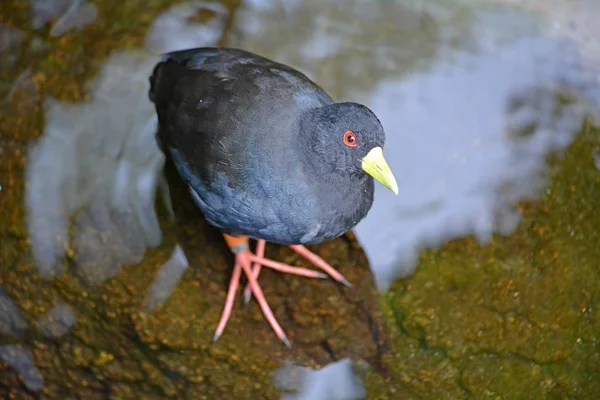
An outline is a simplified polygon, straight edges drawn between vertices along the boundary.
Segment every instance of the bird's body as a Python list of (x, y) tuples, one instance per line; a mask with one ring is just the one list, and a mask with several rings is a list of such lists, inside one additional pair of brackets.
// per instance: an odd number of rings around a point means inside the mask
[(303, 149), (312, 144), (303, 138), (300, 115), (316, 107), (333, 104), (333, 99), (303, 74), (284, 65), (241, 50), (206, 48), (174, 53), (155, 70), (151, 96), (157, 107), (161, 125), (160, 138), (163, 149), (169, 152), (180, 174), (189, 185), (194, 198), (209, 222), (227, 234), (265, 240), (281, 244), (304, 244), (319, 243), (339, 236), (351, 229), (367, 215), (373, 200), (373, 178), (364, 174), (343, 185), (335, 185), (339, 180), (337, 171), (315, 167)]
[[(373, 203), (374, 177), (397, 193), (396, 182), (382, 154), (385, 135), (377, 117), (366, 107), (356, 103), (337, 103), (320, 87), (299, 71), (269, 59), (239, 49), (198, 48), (170, 53), (156, 66), (150, 79), (150, 98), (155, 104), (160, 125), (158, 137), (160, 146), (173, 162), (207, 220), (221, 231), (236, 259), (225, 308), (215, 338), (220, 335), (229, 316), (242, 269), (250, 281), (245, 295), (254, 294), (267, 318), (280, 338), (288, 343), (285, 334), (275, 319), (256, 280), (261, 266), (310, 277), (326, 277), (315, 271), (294, 267), (263, 258), (265, 241), (287, 245), (340, 282), (349, 284), (342, 275), (302, 245), (319, 243), (339, 236), (351, 229), (366, 216)], [(256, 255), (248, 247), (248, 237), (258, 240)]]

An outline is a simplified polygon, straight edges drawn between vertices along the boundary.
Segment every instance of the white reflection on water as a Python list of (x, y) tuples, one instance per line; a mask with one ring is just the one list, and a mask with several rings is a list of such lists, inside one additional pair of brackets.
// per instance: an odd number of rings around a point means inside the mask
[(38, 317), (35, 322), (39, 331), (47, 337), (58, 338), (66, 334), (75, 323), (77, 318), (76, 314), (73, 308), (66, 303), (61, 303), (54, 306), (46, 313)]
[[(224, 30), (228, 10), (208, 3), (196, 2), (174, 6), (160, 16), (147, 35), (148, 51), (128, 52), (116, 52), (108, 61), (92, 84), (90, 101), (78, 104), (70, 104), (51, 99), (46, 99), (45, 108), (46, 125), (43, 135), (30, 152), (27, 173), (26, 199), (28, 214), (28, 228), (38, 268), (45, 276), (52, 276), (61, 271), (61, 262), (68, 247), (75, 249), (72, 256), (78, 274), (89, 284), (95, 285), (115, 275), (124, 264), (132, 264), (141, 261), (146, 249), (160, 244), (162, 236), (155, 210), (155, 197), (159, 185), (167, 192), (167, 186), (161, 181), (164, 159), (155, 142), (156, 120), (154, 107), (148, 98), (148, 78), (161, 53), (185, 43), (200, 45), (214, 45)], [(195, 23), (189, 18), (205, 7), (214, 12), (214, 17), (205, 23)], [(167, 208), (171, 208), (166, 192)]]
[[(442, 2), (380, 1), (367, 2), (355, 0), (340, 9), (336, 1), (254, 1), (246, 1), (239, 12), (231, 39), (233, 45), (257, 51), (293, 65), (308, 74), (339, 100), (353, 100), (369, 105), (379, 117), (387, 133), (386, 156), (398, 180), (400, 193), (398, 197), (376, 184), (376, 200), (367, 218), (357, 226), (356, 232), (370, 260), (380, 289), (385, 290), (396, 277), (413, 273), (420, 247), (440, 245), (448, 239), (473, 234), (484, 243), (493, 233), (509, 234), (520, 218), (510, 206), (516, 200), (535, 195), (544, 184), (543, 175), (546, 154), (569, 144), (581, 126), (585, 112), (595, 112), (599, 92), (596, 80), (582, 74), (578, 67), (582, 61), (573, 43), (561, 41), (541, 18), (508, 8), (488, 7), (477, 1)], [(559, 106), (560, 97), (566, 93), (573, 99), (571, 105)]]
[(47, 22), (54, 21), (50, 33), (51, 36), (59, 36), (72, 29), (79, 30), (94, 21), (98, 14), (97, 6), (91, 2), (84, 0), (30, 0), (30, 4), (32, 13), (32, 27), (35, 29), (41, 29)]
[(181, 247), (177, 244), (170, 258), (160, 269), (149, 288), (145, 302), (145, 308), (151, 311), (163, 304), (170, 296), (172, 292), (178, 284), (183, 274), (189, 265), (188, 261)]
[(273, 376), (273, 380), (276, 387), (280, 390), (295, 393), (283, 395), (281, 400), (340, 400), (361, 399), (366, 398), (366, 391), (363, 385), (362, 380), (357, 374), (350, 359), (344, 359), (328, 364), (318, 370), (314, 370), (311, 368), (298, 366), (292, 363), (287, 363), (275, 372)]
[(4, 346), (0, 346), (0, 359), (15, 370), (20, 375), (23, 382), (27, 388), (32, 391), (38, 391), (42, 389), (45, 381), (39, 370), (35, 365), (33, 356), (30, 350), (17, 345), (8, 345)]
[[(215, 45), (222, 36), (226, 21), (229, 16), (227, 8), (221, 4), (215, 2), (193, 1), (171, 7), (156, 18), (146, 38), (146, 47), (155, 52), (167, 52), (196, 47)], [(201, 23), (191, 23), (189, 22), (198, 12), (212, 13), (213, 17)]]
[[(400, 273), (412, 273), (420, 246), (436, 246), (451, 238), (473, 234), (484, 244), (494, 233), (509, 234), (520, 218), (510, 207), (514, 201), (536, 195), (545, 183), (543, 174), (547, 153), (566, 147), (581, 128), (585, 113), (595, 111), (586, 103), (584, 82), (569, 63), (570, 53), (560, 43), (539, 37), (524, 39), (474, 55), (467, 54), (452, 63), (439, 63), (430, 71), (401, 80), (387, 79), (379, 82), (368, 101), (390, 134), (386, 146), (391, 168), (397, 173), (401, 194), (396, 199), (378, 187), (376, 191), (377, 203), (366, 220), (357, 227), (357, 234), (367, 250), (381, 286), (385, 286)], [(561, 106), (561, 96), (567, 94), (573, 98), (573, 104)], [(520, 103), (519, 107), (511, 111), (510, 103)]]
[(0, 334), (13, 336), (14, 337), (20, 337), (27, 328), (27, 323), (23, 317), (21, 312), (10, 298), (5, 292), (2, 286), (0, 284)]
[(90, 283), (98, 283), (117, 273), (121, 264), (139, 262), (147, 246), (155, 246), (160, 243), (161, 235), (154, 211), (154, 194), (165, 157), (157, 151), (154, 142), (155, 112), (145, 99), (147, 76), (130, 73), (136, 70), (147, 71), (153, 64), (147, 56), (116, 53), (105, 66), (93, 87), (92, 102), (72, 105), (52, 99), (46, 99), (46, 123), (44, 133), (31, 153), (27, 173), (27, 203), (29, 228), (33, 251), (40, 270), (47, 275), (55, 274), (68, 241), (70, 217), (76, 210), (74, 242), (75, 252), (73, 256), (83, 277)]

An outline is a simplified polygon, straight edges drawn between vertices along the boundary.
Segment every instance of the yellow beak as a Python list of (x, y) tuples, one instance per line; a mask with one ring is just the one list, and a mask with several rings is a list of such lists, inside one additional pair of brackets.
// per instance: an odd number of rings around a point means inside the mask
[(362, 160), (362, 169), (378, 181), (397, 195), (398, 193), (398, 186), (395, 178), (383, 155), (383, 149), (380, 147), (374, 147)]

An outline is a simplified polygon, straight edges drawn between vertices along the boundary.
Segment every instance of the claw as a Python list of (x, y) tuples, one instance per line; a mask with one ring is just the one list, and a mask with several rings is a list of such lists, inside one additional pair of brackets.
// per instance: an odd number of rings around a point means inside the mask
[(340, 282), (349, 287), (353, 287), (347, 279), (340, 273), (332, 267), (325, 261), (320, 257), (303, 246), (301, 245), (290, 245), (288, 247), (295, 251), (298, 254), (306, 259), (314, 265), (328, 273), (332, 278), (339, 282)]
[(221, 335), (231, 314), (232, 307), (234, 302), (235, 294), (239, 285), (241, 271), (243, 270), (249, 281), (250, 287), (256, 298), (265, 317), (280, 340), (289, 347), (289, 341), (285, 333), (275, 318), (269, 305), (256, 279), (253, 275), (250, 266), (250, 261), (253, 256), (247, 248), (235, 254), (235, 260), (234, 269), (230, 283), (224, 308), (217, 328), (212, 341), (216, 341)]
[(256, 254), (252, 253), (247, 246), (248, 238), (240, 238), (224, 235), (229, 247), (235, 255), (235, 261), (233, 273), (231, 278), (223, 311), (212, 342), (217, 341), (223, 332), (231, 313), (242, 270), (243, 270), (249, 281), (244, 291), (244, 305), (246, 305), (254, 294), (265, 317), (278, 337), (291, 350), (291, 345), (285, 333), (274, 316), (257, 280), (262, 266), (287, 273), (314, 278), (324, 279), (329, 276), (348, 287), (354, 287), (346, 278), (321, 258), (301, 245), (289, 245), (290, 248), (326, 273), (311, 270), (306, 268), (296, 267), (265, 258), (264, 254), (266, 242), (260, 239), (257, 244)]
[[(286, 264), (280, 263), (264, 258), (264, 253), (266, 242), (263, 240), (258, 240), (256, 254), (253, 258), (255, 262), (253, 268), (253, 274), (257, 279), (261, 269), (261, 265), (273, 268), (281, 272), (294, 273), (305, 276), (323, 279), (328, 276), (350, 288), (354, 287), (344, 276), (332, 267), (320, 257), (301, 245), (293, 245), (287, 246), (317, 267), (325, 271), (328, 274), (320, 273), (316, 273), (308, 274), (292, 272), (290, 269), (296, 270), (298, 267), (293, 267)], [(247, 284), (244, 291), (244, 305), (247, 305), (252, 295), (249, 284)], [(297, 269), (300, 270), (306, 270), (304, 269)]]

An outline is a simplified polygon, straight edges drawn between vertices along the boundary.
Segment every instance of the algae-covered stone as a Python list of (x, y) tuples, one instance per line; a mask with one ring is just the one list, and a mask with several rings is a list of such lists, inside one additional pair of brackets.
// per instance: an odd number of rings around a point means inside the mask
[(600, 140), (600, 131), (587, 126), (564, 155), (552, 157), (550, 172), (551, 183), (540, 202), (523, 202), (519, 204), (522, 218), (517, 230), (510, 236), (495, 236), (489, 245), (480, 245), (472, 238), (455, 240), (438, 249), (422, 252), (416, 275), (410, 279), (397, 282), (386, 297), (390, 319), (397, 333), (394, 338), (397, 354), (393, 376), (406, 382), (426, 397), (437, 396), (488, 398), (594, 398), (600, 391), (600, 350), (597, 346), (600, 339), (600, 299), (595, 294), (600, 284), (599, 258), (600, 195), (600, 172), (594, 165), (595, 152)]

